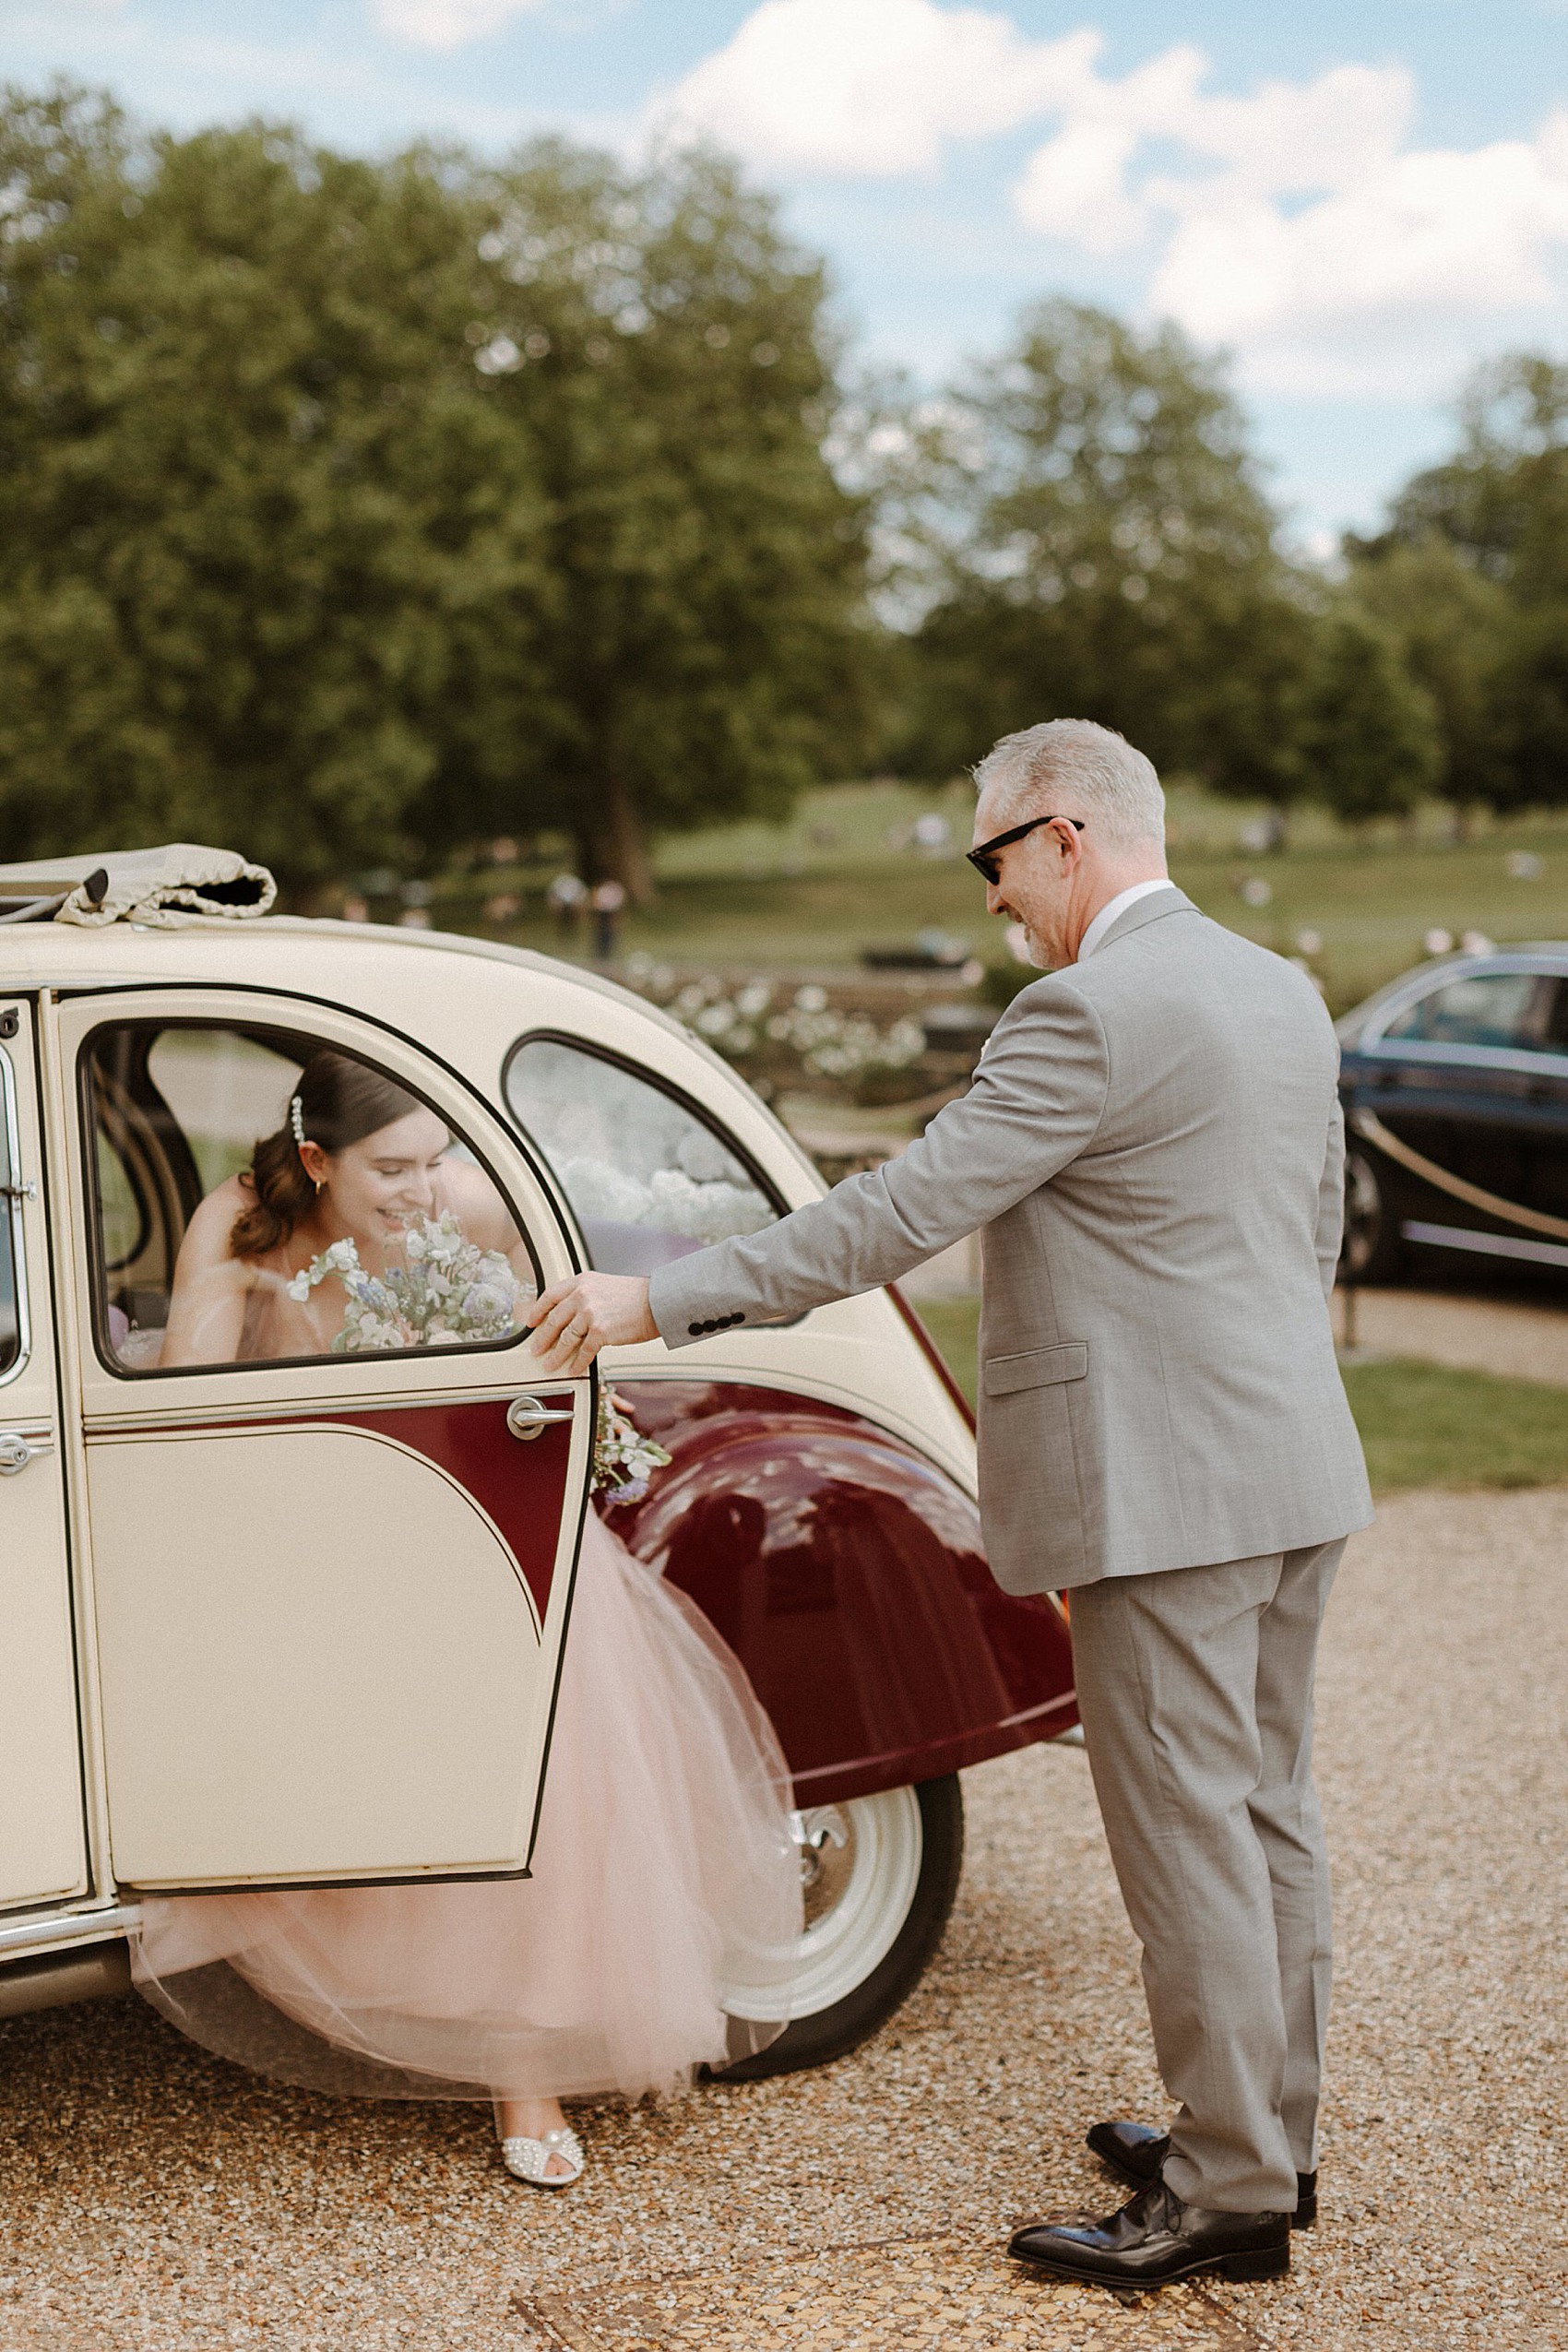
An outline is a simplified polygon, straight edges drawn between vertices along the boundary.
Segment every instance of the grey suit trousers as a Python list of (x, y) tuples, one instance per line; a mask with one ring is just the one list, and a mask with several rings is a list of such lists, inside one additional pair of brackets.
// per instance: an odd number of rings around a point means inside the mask
[(1297, 2173), (1315, 2170), (1317, 2109), (1331, 1986), (1330, 1876), (1311, 1765), (1313, 1678), (1319, 1626), (1345, 1540), (1303, 1549), (1185, 1570), (1110, 1578), (1071, 1593), (1077, 1694), (1089, 1763), (1123, 1896), (1144, 1951), (1143, 1973), (1158, 2063), (1169, 2093), (1179, 2102), (1165, 2177), (1177, 2195), (1196, 2204), (1238, 2212), (1293, 2209)]

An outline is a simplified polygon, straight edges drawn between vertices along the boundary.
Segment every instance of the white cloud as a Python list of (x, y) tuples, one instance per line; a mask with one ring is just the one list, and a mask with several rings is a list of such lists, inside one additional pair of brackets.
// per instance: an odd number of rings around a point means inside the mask
[[(1103, 41), (1093, 30), (1036, 42), (997, 9), (937, 5), (937, 0), (762, 0), (725, 48), (701, 63), (675, 92), (669, 117), (676, 131), (709, 135), (766, 169), (816, 174), (894, 177), (933, 171), (950, 146), (1037, 125), (1049, 131), (1012, 191), (1016, 218), (1033, 233), (1094, 256), (1121, 252), (1142, 263), (1147, 304), (1202, 339), (1234, 345), (1253, 383), (1291, 391), (1421, 394), (1444, 383), (1484, 338), (1556, 329), (1568, 255), (1568, 113), (1553, 115), (1537, 136), (1462, 150), (1410, 146), (1417, 91), (1403, 66), (1344, 65), (1304, 83), (1273, 79), (1242, 95), (1214, 92), (1202, 52), (1172, 46), (1118, 79), (1100, 71)], [(436, 6), (441, 0), (379, 0), (382, 6)]]
[(539, 5), (540, 0), (373, 0), (374, 16), (382, 31), (416, 45), (438, 51), (453, 50), (486, 37)]
[(930, 170), (950, 139), (989, 136), (1016, 127), (1066, 101), (1090, 74), (1099, 37), (1081, 32), (1051, 43), (1029, 41), (1004, 17), (977, 8), (939, 8), (930, 0), (763, 0), (728, 44), (688, 75), (674, 95), (668, 120), (676, 133), (709, 136), (760, 163), (798, 172), (884, 177)]

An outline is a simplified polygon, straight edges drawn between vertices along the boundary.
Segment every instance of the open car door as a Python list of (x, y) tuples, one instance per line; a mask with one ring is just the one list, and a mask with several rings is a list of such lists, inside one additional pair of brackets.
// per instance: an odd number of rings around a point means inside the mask
[(323, 1054), (350, 1066), (450, 1138), (434, 1195), (467, 1205), (523, 1283), (549, 1283), (573, 1268), (570, 1241), (523, 1147), (477, 1095), (403, 1038), (336, 1010), (260, 992), (178, 988), (70, 998), (56, 1016), (61, 1073), (75, 1125), (69, 1206), (82, 1376), (87, 1501), (113, 1873), (123, 1885), (152, 1889), (517, 1874), (526, 1871), (536, 1823), (591, 1461), (593, 1383), (535, 1378), (526, 1330), (471, 1286), (449, 1310), (398, 1328), (348, 1316), (335, 1276), (298, 1304), (279, 1275), (256, 1279), (241, 1261), (220, 1265), (224, 1312), (193, 1315), (189, 1251), (170, 1326), (177, 1262), (193, 1217), (217, 1193), (206, 1224), (223, 1235), (256, 1138), (287, 1133), (303, 1075)]

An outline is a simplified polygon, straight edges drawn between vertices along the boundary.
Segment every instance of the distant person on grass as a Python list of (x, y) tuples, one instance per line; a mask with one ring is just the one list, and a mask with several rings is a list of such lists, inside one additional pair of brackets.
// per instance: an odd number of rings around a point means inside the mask
[(758, 1233), (683, 1257), (644, 1280), (588, 1273), (544, 1292), (530, 1315), (550, 1369), (581, 1374), (601, 1347), (664, 1338), (671, 1348), (731, 1324), (769, 1323), (890, 1281), (980, 1226), (985, 1231), (979, 1434), (981, 1504), (992, 1572), (1014, 1593), (1070, 1589), (1079, 1709), (1108, 1839), (1143, 1961), (1156, 2052), (1177, 2112), (1165, 2131), (1125, 2120), (1096, 2122), (1088, 2144), (1137, 2193), (1098, 2227), (1026, 2226), (1011, 2240), (1015, 2256), (1053, 2275), (1136, 2289), (1209, 2271), (1250, 2280), (1288, 2271), (1290, 2230), (1315, 2218), (1317, 2114), (1330, 1979), (1330, 1882), (1310, 1762), (1313, 1667), (1320, 1621), (1347, 1536), (1372, 1517), (1364, 1464), (1337, 1371), (1328, 1310), (1341, 1236), (1343, 1144), (1334, 1032), (1312, 982), (1287, 963), (1205, 918), (1166, 874), (1163, 794), (1151, 764), (1120, 737), (1087, 721), (1055, 720), (1006, 738), (980, 764), (972, 861), (986, 881), (988, 912), (1018, 922), (1045, 977), (1021, 991), (997, 1024), (968, 1095), (943, 1110), (904, 1154)]

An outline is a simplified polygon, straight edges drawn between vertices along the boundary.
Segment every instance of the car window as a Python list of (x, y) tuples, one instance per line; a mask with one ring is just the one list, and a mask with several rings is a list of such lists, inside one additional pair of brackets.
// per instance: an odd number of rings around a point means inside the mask
[[(7, 1190), (0, 1193), (0, 1376), (15, 1370), (22, 1349), (19, 1286), (20, 1240), (18, 1206)], [(13, 1084), (8, 1058), (0, 1049), (0, 1187), (8, 1188), (18, 1183)]]
[(94, 1208), (95, 1309), (100, 1346), (115, 1369), (131, 1373), (511, 1342), (523, 1336), (523, 1310), (537, 1289), (537, 1266), (511, 1206), (461, 1135), (410, 1089), (369, 1061), (304, 1034), (243, 1025), (131, 1021), (101, 1028), (84, 1047), (83, 1077)]
[(593, 1052), (557, 1039), (534, 1039), (521, 1043), (509, 1060), (504, 1087), (509, 1110), (547, 1159), (580, 1225), (592, 1265), (602, 1271), (642, 1274), (720, 1239), (754, 1232), (776, 1221), (778, 1212), (741, 1158), (707, 1122), (659, 1085)]
[(1554, 983), (1536, 973), (1491, 973), (1462, 976), (1429, 992), (1390, 1020), (1383, 1032), (1385, 1039), (1525, 1051), (1550, 1050), (1549, 1024)]

